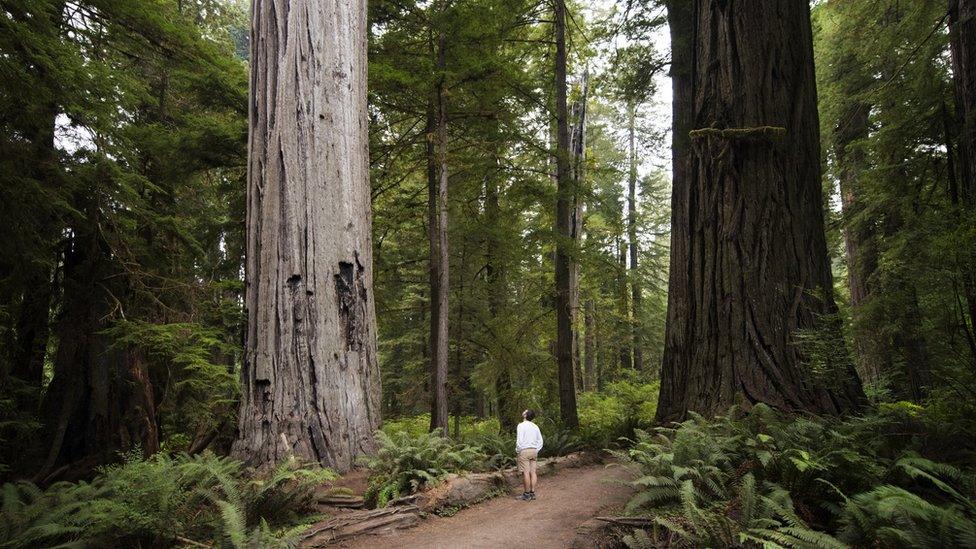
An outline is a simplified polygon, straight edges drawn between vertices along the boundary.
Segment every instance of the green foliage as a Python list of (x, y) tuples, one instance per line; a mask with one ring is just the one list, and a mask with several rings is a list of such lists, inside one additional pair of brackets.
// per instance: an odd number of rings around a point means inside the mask
[(749, 413), (737, 418), (735, 409), (728, 416), (708, 420), (696, 416), (674, 427), (639, 430), (631, 448), (617, 453), (639, 472), (633, 484), (638, 491), (626, 507), (629, 513), (650, 514), (655, 526), (626, 538), (629, 546), (820, 547), (871, 546), (878, 543), (886, 547), (934, 547), (965, 546), (976, 531), (976, 503), (973, 499), (973, 475), (953, 466), (924, 459), (903, 448), (899, 418), (885, 412), (841, 422), (786, 416), (759, 404)]
[(654, 421), (660, 385), (657, 381), (650, 383), (640, 383), (630, 380), (623, 379), (607, 384), (603, 390), (596, 392), (587, 392), (580, 394), (578, 399), (580, 427), (580, 438), (585, 445), (594, 448), (604, 448), (619, 438), (632, 436), (634, 428), (650, 426)]
[[(460, 426), (460, 441), (468, 446), (479, 449), (486, 457), (484, 463), (484, 468), (494, 470), (515, 466), (515, 433), (501, 433), (498, 419), (480, 419), (469, 416), (460, 417), (460, 422), (451, 421), (452, 426)], [(392, 437), (406, 435), (413, 439), (419, 439), (427, 434), (431, 416), (427, 413), (384, 421), (380, 430)]]
[(312, 487), (337, 477), (332, 471), (321, 469), (304, 469), (294, 460), (286, 461), (268, 474), (254, 476), (238, 462), (210, 455), (196, 456), (178, 455), (174, 457), (159, 454), (148, 461), (132, 457), (122, 464), (104, 468), (91, 482), (57, 483), (43, 491), (28, 481), (3, 485), (0, 512), (0, 547), (9, 548), (47, 547), (65, 544), (81, 546), (125, 546), (186, 544), (187, 540), (232, 548), (289, 546), (312, 518)]
[(379, 448), (375, 456), (366, 458), (365, 462), (370, 471), (369, 481), (365, 497), (368, 504), (383, 507), (390, 501), (416, 492), (434, 484), (448, 474), (481, 468), (486, 456), (479, 448), (456, 442), (433, 433), (412, 434), (407, 431), (400, 431), (390, 434), (381, 430), (376, 433)]
[(478, 448), (486, 457), (484, 467), (490, 470), (497, 470), (516, 466), (515, 445), (515, 433), (500, 433), (496, 425), (496, 430), (477, 431), (470, 434), (463, 436), (462, 440), (470, 446)]

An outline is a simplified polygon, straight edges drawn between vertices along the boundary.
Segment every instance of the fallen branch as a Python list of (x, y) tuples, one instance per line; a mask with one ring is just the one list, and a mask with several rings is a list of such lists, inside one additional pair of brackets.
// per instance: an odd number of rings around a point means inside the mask
[(420, 509), (416, 506), (411, 505), (368, 510), (356, 511), (336, 516), (315, 524), (300, 538), (300, 547), (323, 547), (333, 543), (361, 535), (374, 534), (414, 526), (420, 519)]
[(654, 519), (651, 517), (596, 517), (596, 520), (626, 526), (639, 528), (654, 525)]

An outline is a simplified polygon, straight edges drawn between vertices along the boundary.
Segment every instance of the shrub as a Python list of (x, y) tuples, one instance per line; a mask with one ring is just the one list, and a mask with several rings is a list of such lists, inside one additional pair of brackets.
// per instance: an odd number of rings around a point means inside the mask
[(249, 546), (273, 547), (291, 544), (311, 519), (312, 487), (337, 476), (329, 470), (302, 469), (294, 459), (284, 463), (269, 474), (252, 478), (239, 462), (211, 455), (197, 456), (178, 455), (174, 457), (159, 454), (148, 460), (129, 458), (123, 464), (104, 468), (92, 482), (58, 483), (43, 491), (28, 481), (3, 485), (0, 512), (0, 548), (42, 547), (66, 544), (102, 546), (130, 546), (205, 543), (238, 548)]
[(456, 442), (433, 433), (422, 433), (416, 436), (407, 431), (400, 431), (389, 434), (381, 430), (376, 433), (379, 449), (375, 456), (366, 459), (370, 474), (366, 495), (367, 504), (383, 507), (392, 500), (418, 491), (434, 484), (448, 474), (480, 468), (483, 464), (486, 456), (479, 448)]

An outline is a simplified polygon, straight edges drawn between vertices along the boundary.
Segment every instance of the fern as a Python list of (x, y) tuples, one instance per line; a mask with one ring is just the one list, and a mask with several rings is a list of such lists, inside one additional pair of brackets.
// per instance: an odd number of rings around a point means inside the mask
[[(663, 537), (645, 532), (656, 546), (668, 547), (676, 543), (690, 546), (835, 548), (848, 546), (937, 547), (973, 546), (976, 539), (976, 503), (971, 496), (976, 490), (972, 475), (956, 466), (934, 462), (910, 452), (895, 458), (889, 457), (892, 446), (883, 435), (898, 425), (887, 415), (873, 415), (828, 423), (815, 418), (787, 417), (766, 406), (758, 405), (741, 418), (735, 409), (725, 416), (709, 419), (693, 414), (678, 426), (647, 431), (637, 430), (627, 449), (613, 453), (637, 473), (632, 483), (635, 493), (624, 512), (654, 516), (655, 527), (670, 533)], [(636, 534), (629, 539), (636, 545), (645, 539)]]
[(447, 474), (482, 467), (486, 457), (480, 448), (461, 443), (457, 443), (433, 433), (423, 433), (416, 435), (403, 431), (390, 434), (379, 430), (376, 435), (379, 448), (375, 456), (367, 459), (366, 463), (370, 470), (370, 477), (366, 493), (366, 502), (381, 507), (401, 496), (416, 492), (435, 484)]
[(0, 512), (0, 548), (15, 548), (77, 544), (91, 546), (168, 545), (184, 539), (196, 542), (225, 542), (234, 547), (275, 546), (297, 524), (307, 520), (311, 509), (311, 489), (325, 479), (336, 478), (330, 471), (304, 469), (293, 461), (283, 464), (269, 475), (253, 477), (239, 462), (210, 455), (169, 457), (161, 454), (149, 460), (128, 458), (123, 464), (104, 468), (92, 482), (58, 483), (43, 491), (29, 483), (3, 485)]

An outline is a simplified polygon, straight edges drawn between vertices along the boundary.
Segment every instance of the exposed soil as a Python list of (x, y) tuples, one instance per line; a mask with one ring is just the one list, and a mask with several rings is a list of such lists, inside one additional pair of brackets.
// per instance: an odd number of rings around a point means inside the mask
[(367, 536), (340, 545), (349, 548), (371, 548), (392, 547), (415, 548), (490, 548), (509, 547), (566, 548), (578, 543), (578, 530), (583, 523), (599, 515), (611, 514), (625, 504), (632, 492), (624, 482), (630, 478), (626, 470), (618, 466), (592, 465), (578, 468), (568, 468), (550, 476), (540, 477), (535, 501), (526, 502), (515, 499), (520, 490), (465, 509), (450, 517), (429, 517), (414, 528), (377, 535)]

